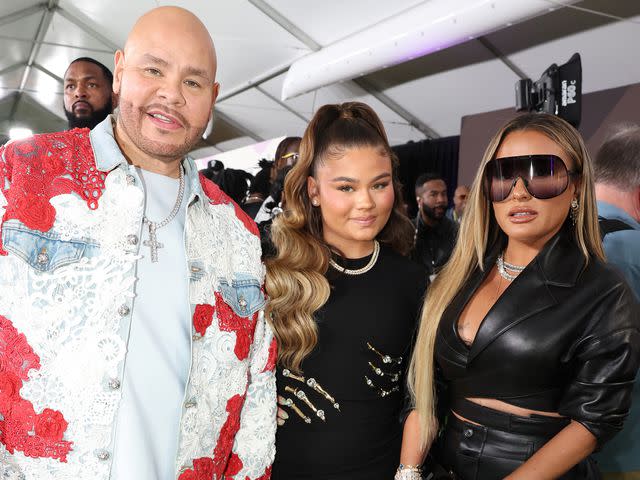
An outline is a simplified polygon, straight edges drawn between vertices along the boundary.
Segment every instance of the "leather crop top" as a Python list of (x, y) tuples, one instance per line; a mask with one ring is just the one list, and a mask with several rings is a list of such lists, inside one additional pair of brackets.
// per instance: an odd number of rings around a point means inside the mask
[(558, 413), (581, 423), (602, 443), (621, 429), (630, 406), (633, 383), (640, 361), (640, 306), (622, 277), (609, 266), (593, 258), (586, 267), (583, 255), (573, 240), (571, 233), (563, 229), (547, 243), (541, 252), (509, 286), (484, 318), (471, 345), (466, 345), (458, 335), (457, 320), (465, 306), (490, 270), (500, 250), (497, 245), (485, 260), (486, 270), (476, 269), (443, 314), (437, 334), (435, 352), (439, 385), (445, 385), (450, 398), (474, 397), (498, 399), (528, 409)]

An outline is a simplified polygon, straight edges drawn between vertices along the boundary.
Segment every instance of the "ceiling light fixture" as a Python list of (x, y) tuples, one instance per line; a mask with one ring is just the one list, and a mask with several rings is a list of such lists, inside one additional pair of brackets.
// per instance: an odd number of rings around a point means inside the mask
[(284, 81), (281, 97), (285, 100), (336, 82), (347, 80), (458, 44), (502, 28), (507, 25), (546, 13), (551, 5), (575, 3), (572, 0), (430, 0), (306, 56), (293, 63), (289, 69)]

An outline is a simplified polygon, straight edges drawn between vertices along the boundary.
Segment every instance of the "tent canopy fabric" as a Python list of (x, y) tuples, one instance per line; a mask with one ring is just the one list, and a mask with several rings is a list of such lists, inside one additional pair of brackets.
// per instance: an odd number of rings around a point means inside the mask
[[(632, 53), (640, 41), (640, 1), (580, 0), (563, 7), (553, 0), (538, 0), (549, 5), (543, 13), (440, 51), (282, 101), (281, 91), (288, 68), (296, 60), (431, 0), (361, 0), (316, 2), (308, 0), (239, 0), (227, 1), (179, 0), (170, 3), (190, 9), (202, 19), (215, 41), (219, 60), (218, 77), (221, 87), (212, 133), (199, 146), (203, 157), (276, 137), (301, 134), (315, 111), (323, 104), (357, 100), (370, 104), (381, 115), (392, 145), (460, 134), (461, 116), (514, 106), (514, 83), (523, 76), (536, 80), (551, 63), (564, 64), (575, 51), (581, 53), (583, 66), (583, 89), (584, 93), (640, 82), (640, 64)], [(91, 56), (113, 69), (113, 52), (122, 46), (133, 23), (143, 13), (164, 2), (145, 0), (46, 0), (4, 0), (0, 4), (0, 135), (6, 135), (12, 126), (25, 126), (36, 132), (56, 131), (67, 127), (62, 106), (62, 77), (70, 61), (81, 56)]]

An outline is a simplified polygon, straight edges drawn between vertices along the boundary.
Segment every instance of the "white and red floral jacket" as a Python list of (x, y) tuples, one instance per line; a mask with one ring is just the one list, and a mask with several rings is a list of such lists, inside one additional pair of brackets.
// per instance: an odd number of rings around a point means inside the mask
[[(90, 133), (87, 129), (36, 136), (0, 147), (0, 478), (33, 480), (74, 479), (107, 480), (110, 475), (113, 432), (120, 401), (120, 386), (126, 354), (126, 338), (134, 302), (134, 285), (145, 196), (116, 145), (109, 118)], [(185, 224), (185, 245), (190, 272), (189, 291), (193, 320), (191, 365), (180, 422), (180, 434), (176, 456), (176, 478), (180, 480), (234, 479), (243, 480), (268, 479), (275, 451), (276, 409), (275, 376), (276, 344), (262, 312), (265, 301), (262, 285), (264, 272), (260, 259), (260, 245), (255, 224), (214, 185), (199, 174), (192, 161), (183, 163), (191, 191)]]

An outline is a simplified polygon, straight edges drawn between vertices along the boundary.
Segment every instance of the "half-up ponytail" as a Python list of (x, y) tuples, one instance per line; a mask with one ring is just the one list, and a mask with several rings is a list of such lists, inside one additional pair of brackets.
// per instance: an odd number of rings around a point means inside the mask
[(321, 164), (326, 158), (343, 156), (346, 149), (365, 147), (382, 148), (392, 161), (395, 199), (392, 213), (386, 225), (376, 239), (402, 254), (407, 254), (410, 248), (413, 232), (412, 224), (403, 213), (401, 187), (396, 175), (397, 161), (389, 145), (382, 122), (370, 107), (361, 102), (350, 102), (339, 105), (325, 105), (318, 110), (304, 132), (300, 147), (300, 159), (286, 177), (284, 189), (285, 211), (274, 220), (271, 229), (271, 238), (277, 252), (276, 257), (267, 261), (266, 289), (270, 299), (267, 313), (279, 344), (279, 365), (299, 373), (303, 359), (310, 354), (317, 342), (317, 329), (314, 313), (325, 304), (329, 297), (330, 287), (325, 275), (327, 271), (332, 248), (323, 239), (321, 211), (311, 204), (307, 189), (307, 178), (315, 174), (317, 165)]

